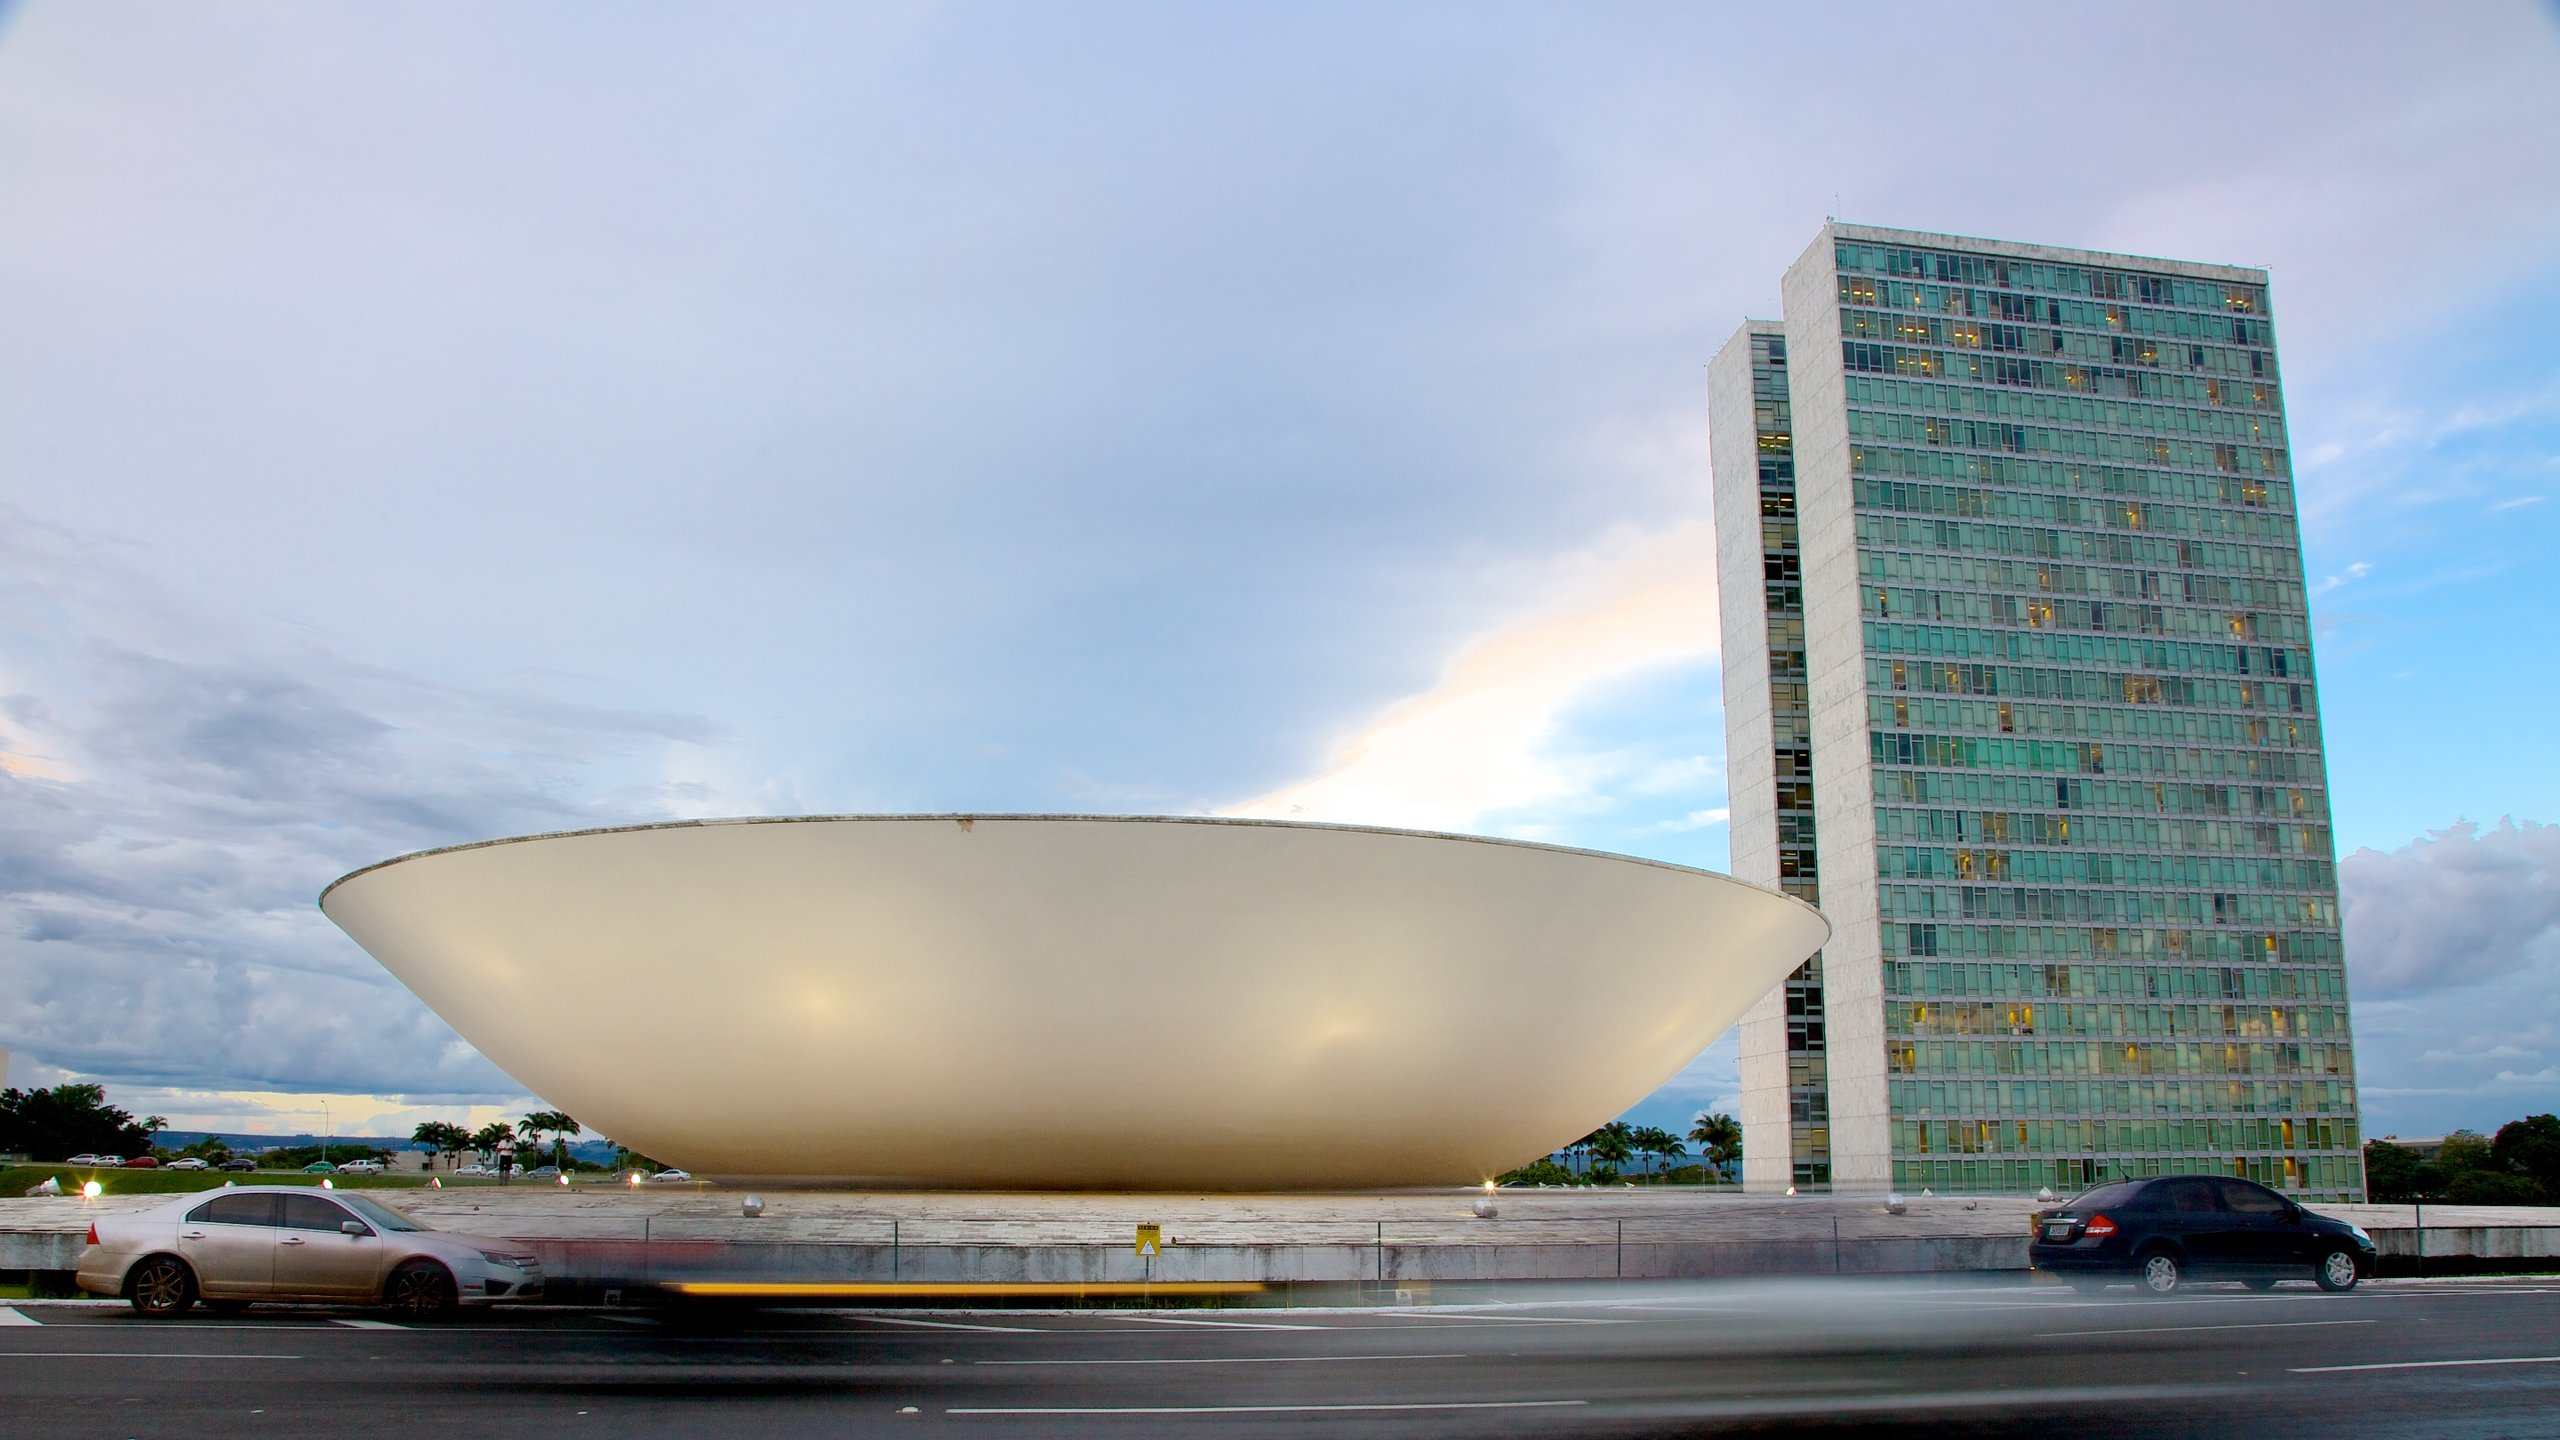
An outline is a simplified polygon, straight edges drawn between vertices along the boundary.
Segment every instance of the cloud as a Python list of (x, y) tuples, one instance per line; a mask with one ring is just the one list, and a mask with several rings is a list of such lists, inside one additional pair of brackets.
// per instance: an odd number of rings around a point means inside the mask
[(0, 772), (0, 1035), (30, 1060), (174, 1093), (318, 1091), (514, 1099), (522, 1092), (322, 918), (313, 901), (322, 886), (344, 871), (403, 851), (491, 836), (666, 816), (669, 804), (648, 774), (665, 752), (717, 744), (722, 732), (700, 717), (614, 709), (519, 688), (454, 686), (350, 660), (301, 633), (174, 607), (116, 546), (58, 527), (0, 522), (0, 608), (18, 621), (0, 629), (0, 705), (11, 749), (41, 744), (49, 764)]
[[(1229, 815), (1384, 824), (1446, 830), (1465, 830), (1492, 813), (1566, 804), (1590, 788), (1571, 760), (1550, 750), (1561, 720), (1577, 702), (1632, 674), (1713, 656), (1717, 637), (1713, 531), (1706, 521), (1692, 521), (1660, 533), (1620, 536), (1559, 562), (1546, 606), (1463, 644), (1436, 685), (1396, 703), (1334, 747), (1322, 772), (1222, 811)], [(1693, 769), (1666, 775), (1650, 767), (1641, 783), (1669, 789)]]
[(2345, 944), (2358, 996), (2405, 996), (2472, 986), (2560, 968), (2560, 825), (2506, 819), (2488, 831), (2467, 820), (2389, 852), (2359, 849), (2340, 863)]

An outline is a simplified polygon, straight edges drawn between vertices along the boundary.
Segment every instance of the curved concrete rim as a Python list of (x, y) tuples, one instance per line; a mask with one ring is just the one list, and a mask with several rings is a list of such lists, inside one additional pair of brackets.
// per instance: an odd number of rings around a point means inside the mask
[(324, 887), (315, 901), (324, 909), (331, 892), (367, 874), (418, 859), (489, 848), (558, 839), (654, 831), (733, 826), (889, 822), (1065, 822), (1125, 824), (1181, 824), (1346, 832), (1474, 843), (1616, 861), (1694, 875), (1779, 898), (1804, 911), (1822, 925), (1826, 945), (1832, 934), (1830, 923), (1817, 908), (1784, 891), (1747, 882), (1726, 873), (1624, 853), (1491, 836), (1348, 823), (1291, 821), (1245, 817), (1084, 814), (1049, 812), (918, 812), (726, 817), (594, 827), (505, 837), (428, 848), (391, 857), (348, 872)]

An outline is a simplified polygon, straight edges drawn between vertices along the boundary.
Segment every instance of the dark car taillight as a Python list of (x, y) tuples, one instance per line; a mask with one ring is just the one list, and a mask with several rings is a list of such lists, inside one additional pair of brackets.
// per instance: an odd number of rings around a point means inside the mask
[(2084, 1232), (2088, 1237), (2102, 1239), (2113, 1235), (2119, 1227), (2108, 1217), (2100, 1213), (2090, 1218), (2085, 1227)]

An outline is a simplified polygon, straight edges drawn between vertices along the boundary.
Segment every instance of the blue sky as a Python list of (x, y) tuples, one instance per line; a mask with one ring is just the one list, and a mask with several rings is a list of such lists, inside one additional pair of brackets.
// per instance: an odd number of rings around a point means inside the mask
[[(2270, 266), (2305, 513), (2369, 1126), (2414, 1134), (2559, 1108), (2560, 844), (2549, 568), (2560, 457), (2560, 32), (2547, 5), (2155, 7), (2145, 32), (2215, 38), (2125, 64), (2117, 16), (1954, 5), (1915, 38), (1908, 8), (1398, 7), (577, 6), (374, 12), (35, 3), (0, 17), (0, 1013), (18, 1084), (80, 1073), (184, 1124), (302, 1130), (324, 1094), (341, 1129), (523, 1106), (521, 1094), (319, 917), (310, 900), (335, 874), (396, 852), (493, 835), (672, 816), (897, 809), (1265, 813), (1513, 834), (1718, 866), (1726, 854), (1702, 367), (1742, 316), (1775, 314), (1777, 278), (1826, 216)], [(1636, 1113), (1654, 1121), (1732, 1102), (1729, 1037)], [(2068, 125), (2037, 122), (2050, 87), (2104, 87), (2115, 109)]]

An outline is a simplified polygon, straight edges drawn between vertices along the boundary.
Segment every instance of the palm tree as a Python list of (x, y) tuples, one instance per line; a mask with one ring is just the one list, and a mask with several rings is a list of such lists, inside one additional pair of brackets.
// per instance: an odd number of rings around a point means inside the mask
[(413, 1143), (427, 1147), (432, 1153), (446, 1158), (449, 1168), (452, 1158), (473, 1144), (473, 1136), (459, 1125), (443, 1121), (427, 1121), (415, 1127), (412, 1138)]
[(503, 1122), (491, 1122), (470, 1135), (467, 1143), (485, 1158), (493, 1156), (499, 1144), (512, 1138), (514, 1132)]
[(1640, 1148), (1659, 1162), (1655, 1168), (1657, 1174), (1667, 1170), (1674, 1159), (1685, 1157), (1686, 1149), (1680, 1137), (1660, 1127), (1646, 1126), (1637, 1131)]
[(1591, 1133), (1567, 1143), (1563, 1148), (1569, 1166), (1579, 1175), (1587, 1166), (1587, 1155), (1594, 1138), (1592, 1134)]
[(1611, 1167), (1613, 1174), (1617, 1167), (1625, 1163), (1635, 1152), (1632, 1129), (1622, 1121), (1612, 1121), (1596, 1130), (1589, 1139), (1589, 1150), (1594, 1160)]
[(1731, 1166), (1743, 1156), (1743, 1131), (1732, 1116), (1720, 1113), (1701, 1113), (1687, 1138), (1700, 1144), (1703, 1157), (1728, 1183), (1731, 1179)]
[(550, 1135), (555, 1137), (555, 1163), (565, 1170), (567, 1165), (565, 1151), (565, 1135), (579, 1131), (580, 1123), (564, 1112), (554, 1110), (533, 1112), (518, 1122), (516, 1129), (528, 1141), (537, 1145), (542, 1136)]

